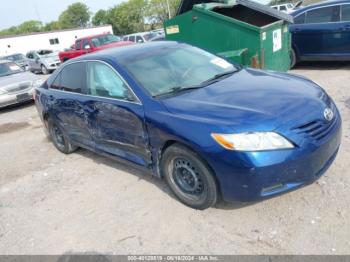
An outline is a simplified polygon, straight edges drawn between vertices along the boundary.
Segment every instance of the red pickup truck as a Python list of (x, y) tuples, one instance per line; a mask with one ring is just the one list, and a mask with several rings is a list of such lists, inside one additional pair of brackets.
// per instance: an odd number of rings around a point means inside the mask
[(133, 42), (127, 41), (122, 41), (122, 39), (112, 34), (103, 34), (97, 35), (77, 39), (75, 43), (70, 50), (64, 51), (59, 53), (59, 57), (62, 63), (70, 59), (89, 53), (95, 52), (100, 50), (109, 48), (118, 47), (134, 44)]

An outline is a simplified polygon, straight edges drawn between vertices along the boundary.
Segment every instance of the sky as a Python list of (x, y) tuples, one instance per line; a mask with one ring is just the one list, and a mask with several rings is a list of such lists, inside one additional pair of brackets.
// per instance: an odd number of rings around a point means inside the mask
[(89, 7), (91, 12), (95, 13), (100, 9), (106, 9), (122, 2), (124, 0), (0, 0), (0, 29), (4, 29), (9, 27), (18, 25), (25, 21), (30, 20), (39, 20), (45, 23), (52, 21), (57, 20), (59, 15), (63, 11), (71, 4), (79, 1), (85, 3)]

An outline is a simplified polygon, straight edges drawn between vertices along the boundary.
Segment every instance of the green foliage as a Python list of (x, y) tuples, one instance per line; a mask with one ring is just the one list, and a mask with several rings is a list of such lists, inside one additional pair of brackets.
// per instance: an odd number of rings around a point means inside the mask
[[(164, 21), (169, 18), (167, 0), (127, 0), (107, 10), (99, 10), (92, 18), (92, 24), (96, 26), (106, 24), (111, 24), (115, 33), (121, 35), (137, 32), (141, 32), (161, 26)], [(84, 4), (80, 2), (76, 2), (71, 5), (64, 11), (60, 15), (58, 21), (53, 21), (43, 25), (42, 22), (33, 20), (25, 22), (18, 26), (14, 26), (4, 30), (0, 31), (0, 36), (7, 35), (13, 35), (34, 32), (47, 31), (80, 27), (84, 27), (87, 26), (90, 20), (90, 15), (89, 8)], [(168, 0), (171, 17), (175, 15), (180, 2), (180, 0)]]
[(64, 11), (63, 11), (59, 17), (59, 23), (61, 28), (64, 29), (87, 26), (88, 23), (90, 19), (90, 14), (89, 9), (85, 4), (78, 2), (68, 6), (68, 8)]
[[(175, 15), (177, 10), (180, 3), (180, 0), (168, 0), (168, 2), (164, 0), (150, 0), (147, 10), (147, 16), (148, 16), (151, 23), (158, 24), (162, 24), (165, 20), (169, 19), (169, 15), (171, 17)], [(170, 10), (170, 15), (169, 13)]]
[(118, 5), (108, 10), (108, 20), (112, 25), (115, 33), (118, 34), (128, 34), (128, 33), (144, 31), (145, 29), (145, 13), (147, 5), (148, 4), (146, 0), (129, 0)]
[(104, 10), (99, 10), (94, 16), (92, 19), (92, 23), (94, 26), (105, 25), (103, 24), (108, 24), (109, 20), (108, 16), (108, 12)]
[(61, 26), (59, 22), (57, 21), (53, 21), (48, 23), (44, 26), (44, 31), (60, 30), (61, 28)]
[(42, 22), (34, 20), (30, 20), (32, 21), (27, 21), (18, 26), (17, 30), (22, 33), (39, 32), (41, 31), (43, 26)]

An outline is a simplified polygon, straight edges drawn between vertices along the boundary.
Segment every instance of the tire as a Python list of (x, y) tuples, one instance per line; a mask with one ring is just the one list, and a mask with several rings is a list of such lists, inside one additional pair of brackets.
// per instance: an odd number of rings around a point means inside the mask
[(41, 70), (44, 75), (45, 75), (49, 74), (49, 70), (47, 69), (45, 65), (41, 65)]
[(160, 165), (161, 171), (169, 187), (179, 200), (186, 205), (195, 209), (204, 210), (216, 204), (218, 196), (218, 188), (214, 176), (212, 172), (205, 162), (204, 163), (196, 153), (183, 146), (178, 144), (174, 144), (166, 149), (162, 156)]
[(50, 119), (48, 121), (48, 129), (50, 137), (51, 140), (56, 148), (61, 152), (65, 154), (69, 154), (73, 152), (78, 148), (72, 144), (69, 139), (64, 133), (61, 127), (55, 123), (55, 122)]
[(291, 61), (290, 68), (292, 68), (296, 65), (297, 61), (297, 57), (295, 52), (293, 48), (290, 50), (290, 59)]

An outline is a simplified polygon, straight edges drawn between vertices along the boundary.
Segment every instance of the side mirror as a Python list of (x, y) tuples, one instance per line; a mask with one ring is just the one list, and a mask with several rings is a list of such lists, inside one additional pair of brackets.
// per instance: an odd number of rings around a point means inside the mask
[(85, 44), (84, 49), (90, 49), (91, 48), (90, 45), (86, 45)]
[(145, 42), (141, 39), (140, 39), (136, 42), (138, 43), (142, 43)]

